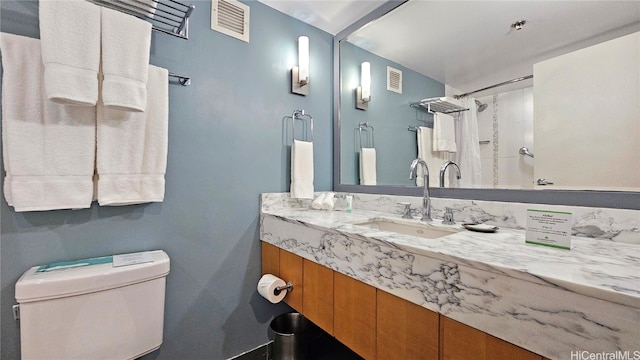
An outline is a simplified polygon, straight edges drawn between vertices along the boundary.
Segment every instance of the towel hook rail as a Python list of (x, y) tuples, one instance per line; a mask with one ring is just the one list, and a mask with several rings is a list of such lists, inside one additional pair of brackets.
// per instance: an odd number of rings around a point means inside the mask
[[(291, 117), (292, 121), (292, 145), (295, 138), (295, 123), (296, 119), (303, 121), (303, 130), (304, 140), (313, 142), (313, 118), (310, 114), (306, 114), (304, 110), (294, 110)], [(308, 121), (309, 125), (305, 128), (306, 123), (305, 122), (305, 117)]]

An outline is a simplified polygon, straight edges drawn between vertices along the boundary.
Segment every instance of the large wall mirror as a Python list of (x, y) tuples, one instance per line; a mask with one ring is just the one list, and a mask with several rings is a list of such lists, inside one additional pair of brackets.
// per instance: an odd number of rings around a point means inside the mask
[[(334, 42), (335, 93), (334, 98), (334, 181), (336, 190), (343, 191), (413, 195), (421, 194), (422, 181), (409, 180), (409, 165), (415, 157), (428, 158), (432, 196), (640, 209), (640, 3), (636, 1), (443, 1), (409, 0), (387, 2), (336, 36)], [(464, 110), (442, 115), (446, 110), (418, 104), (425, 99), (445, 98)], [(433, 142), (440, 143), (455, 138), (456, 151), (434, 151)], [(455, 166), (449, 166), (442, 182), (439, 168), (447, 161), (454, 161), (461, 171), (461, 180), (456, 179)]]

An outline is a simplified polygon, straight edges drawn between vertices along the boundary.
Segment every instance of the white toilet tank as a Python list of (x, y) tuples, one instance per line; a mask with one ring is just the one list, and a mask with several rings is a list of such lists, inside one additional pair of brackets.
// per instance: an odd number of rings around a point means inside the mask
[(134, 359), (159, 348), (162, 342), (165, 298), (165, 281), (170, 269), (169, 257), (164, 251), (159, 250), (140, 253), (81, 260), (33, 267), (24, 273), (15, 285), (15, 297), (19, 304), (20, 334), (22, 359), (109, 359)]

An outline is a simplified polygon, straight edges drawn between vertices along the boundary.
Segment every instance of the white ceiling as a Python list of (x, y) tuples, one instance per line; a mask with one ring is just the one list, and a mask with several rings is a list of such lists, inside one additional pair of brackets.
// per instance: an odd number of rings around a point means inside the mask
[[(532, 74), (533, 63), (590, 45), (640, 30), (640, 1), (595, 0), (591, 1), (538, 0), (502, 1), (447, 1), (411, 0), (389, 14), (361, 29), (349, 37), (349, 41), (375, 54), (398, 63), (448, 85), (462, 92), (468, 92), (511, 79)], [(335, 35), (358, 19), (381, 5), (384, 1), (342, 0), (338, 1), (308, 0), (259, 0), (267, 5)], [(519, 20), (527, 20), (524, 28), (519, 31), (512, 30), (509, 25)]]
[(387, 0), (258, 0), (261, 2), (277, 10), (329, 33), (335, 35), (365, 15), (369, 13), (382, 4)]

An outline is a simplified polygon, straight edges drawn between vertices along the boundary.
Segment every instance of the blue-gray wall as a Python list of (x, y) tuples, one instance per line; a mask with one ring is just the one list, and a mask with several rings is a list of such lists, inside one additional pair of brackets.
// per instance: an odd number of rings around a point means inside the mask
[[(354, 132), (360, 122), (367, 122), (374, 127), (376, 153), (377, 157), (377, 185), (415, 185), (415, 181), (408, 180), (409, 164), (417, 156), (416, 133), (407, 130), (408, 126), (423, 126), (425, 121), (432, 126), (432, 115), (410, 107), (409, 103), (432, 97), (444, 96), (445, 92), (444, 84), (347, 42), (343, 40), (340, 45), (341, 95), (341, 184), (359, 184), (358, 164), (359, 136)], [(366, 111), (355, 109), (355, 87), (360, 84), (360, 64), (365, 61), (371, 62), (372, 83), (371, 94), (372, 98)], [(402, 94), (387, 90), (387, 65), (403, 72)]]
[[(161, 359), (224, 359), (268, 342), (268, 325), (274, 315), (291, 310), (285, 305), (272, 305), (256, 293), (256, 285), (260, 275), (259, 214), (259, 193), (289, 191), (288, 147), (284, 145), (282, 119), (296, 109), (303, 109), (314, 116), (315, 190), (332, 189), (332, 36), (254, 1), (246, 2), (251, 8), (250, 44), (210, 30), (211, 1), (194, 1), (196, 8), (190, 22), (190, 39), (186, 41), (155, 32), (152, 40), (151, 63), (194, 78), (191, 86), (170, 85), (169, 150), (164, 203), (118, 207), (93, 207), (87, 210), (16, 213), (1, 199), (1, 220), (1, 359), (6, 360), (19, 359), (19, 331), (10, 313), (14, 301), (14, 285), (19, 276), (31, 266), (55, 261), (155, 249), (164, 249), (171, 257), (171, 271), (167, 280), (164, 342), (160, 350), (147, 357)], [(38, 1), (4, 1), (0, 3), (1, 31), (38, 38)], [(311, 51), (311, 94), (305, 97), (290, 94), (289, 68), (297, 62), (297, 37), (309, 35)]]

